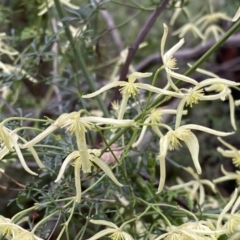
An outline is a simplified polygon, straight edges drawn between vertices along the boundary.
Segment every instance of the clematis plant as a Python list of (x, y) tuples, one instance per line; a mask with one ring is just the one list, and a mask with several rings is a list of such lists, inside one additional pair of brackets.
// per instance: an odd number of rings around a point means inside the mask
[[(219, 230), (223, 229), (228, 235), (236, 232), (239, 231), (240, 223), (240, 214), (239, 210), (237, 213), (236, 211), (239, 206), (240, 202), (240, 198), (238, 194), (238, 189), (235, 189), (235, 190), (232, 195), (229, 202), (228, 203), (223, 209), (219, 215), (217, 222), (217, 229)], [(222, 223), (223, 219), (227, 219), (227, 220), (223, 226)], [(231, 209), (230, 215), (226, 213), (230, 210)]]
[(111, 222), (103, 220), (90, 220), (91, 223), (99, 225), (104, 225), (108, 227), (108, 228), (101, 231), (95, 234), (95, 235), (88, 239), (86, 240), (96, 240), (104, 236), (111, 234), (110, 237), (113, 240), (133, 240), (133, 237), (128, 233), (124, 231), (123, 232), (123, 227), (131, 221), (134, 221), (132, 220), (128, 221), (124, 223), (119, 227), (115, 224)]
[(32, 147), (57, 129), (67, 127), (67, 131), (75, 135), (79, 153), (81, 157), (81, 164), (83, 172), (88, 173), (86, 172), (91, 172), (91, 164), (88, 155), (86, 139), (85, 135), (88, 130), (92, 129), (94, 125), (93, 123), (100, 124), (107, 124), (114, 125), (118, 127), (135, 126), (135, 122), (132, 120), (119, 120), (108, 118), (97, 117), (91, 116), (81, 117), (81, 113), (86, 110), (80, 110), (79, 112), (65, 113), (63, 114), (55, 121), (45, 130), (40, 134), (30, 141), (24, 144), (21, 148), (27, 148)]
[(236, 148), (225, 141), (223, 139), (219, 138), (218, 139), (223, 145), (229, 149), (230, 150), (225, 150), (220, 147), (217, 148), (217, 151), (222, 154), (222, 156), (229, 158), (233, 158), (232, 159), (233, 164), (237, 167), (240, 167), (240, 151)]
[(175, 84), (173, 83), (172, 78), (178, 79), (192, 84), (197, 85), (198, 83), (197, 81), (193, 79), (183, 75), (177, 73), (172, 70), (177, 70), (176, 64), (176, 60), (173, 56), (176, 51), (184, 44), (184, 39), (182, 39), (175, 45), (165, 53), (164, 52), (165, 45), (168, 33), (168, 28), (166, 24), (163, 24), (164, 30), (164, 32), (161, 41), (160, 50), (163, 63), (163, 66), (167, 74), (168, 83), (166, 87), (164, 88), (168, 88), (168, 86), (171, 86), (177, 93), (179, 90)]
[[(134, 143), (132, 145), (133, 148), (138, 146), (141, 142), (143, 139), (148, 126), (149, 125), (150, 125), (153, 131), (161, 138), (163, 135), (159, 128), (159, 126), (163, 125), (164, 126), (166, 124), (162, 124), (162, 116), (165, 114), (175, 114), (178, 112), (174, 109), (169, 109), (159, 108), (155, 108), (157, 109), (152, 109), (145, 120), (143, 124), (143, 127), (139, 137), (138, 140)], [(183, 111), (183, 114), (187, 114), (187, 111)]]
[(232, 180), (236, 180), (237, 183), (240, 187), (240, 171), (236, 171), (235, 173), (231, 172), (227, 172), (224, 168), (222, 164), (221, 166), (221, 169), (222, 173), (226, 176), (223, 176), (213, 180), (213, 181), (215, 184), (218, 183)]
[[(177, 114), (175, 123), (175, 127), (176, 129), (180, 125), (182, 116), (182, 112), (184, 108), (185, 105), (192, 107), (194, 103), (195, 104), (196, 104), (200, 101), (210, 101), (220, 99), (225, 99), (226, 95), (229, 95), (229, 86), (236, 86), (240, 85), (239, 83), (235, 83), (235, 82), (217, 77), (215, 78), (209, 78), (202, 81), (192, 88), (187, 89), (181, 88), (182, 99), (179, 104), (177, 110)], [(207, 95), (204, 94), (204, 88), (208, 87), (207, 89), (209, 90), (209, 88), (212, 90), (213, 86), (218, 86), (220, 85), (221, 87), (217, 94)], [(231, 114), (231, 119), (235, 117)], [(233, 101), (231, 105), (235, 105)], [(232, 122), (234, 123), (233, 119)]]

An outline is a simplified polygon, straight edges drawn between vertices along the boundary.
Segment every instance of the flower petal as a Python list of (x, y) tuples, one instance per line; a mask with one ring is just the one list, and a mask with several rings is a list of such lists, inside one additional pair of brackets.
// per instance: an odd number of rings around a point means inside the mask
[(38, 174), (30, 170), (27, 165), (21, 152), (20, 147), (19, 147), (17, 142), (13, 141), (12, 142), (12, 143), (14, 147), (19, 159), (21, 163), (21, 164), (25, 170), (29, 173), (33, 175), (38, 175)]
[(96, 234), (90, 238), (86, 239), (89, 240), (97, 240), (106, 235), (111, 234), (116, 232), (116, 229), (112, 229), (108, 228), (106, 229), (101, 231)]
[[(164, 54), (163, 59), (165, 61), (168, 59), (173, 56), (173, 55), (184, 43), (184, 39), (182, 39), (170, 49)], [(167, 62), (163, 62), (165, 63)]]
[(182, 126), (179, 128), (190, 129), (197, 130), (205, 132), (218, 136), (228, 136), (233, 134), (236, 132), (225, 132), (214, 130), (213, 129), (198, 125), (194, 124), (187, 124)]
[(111, 222), (103, 220), (90, 220), (91, 223), (98, 225), (103, 225), (108, 226), (115, 229), (118, 229), (118, 226), (115, 224)]
[(83, 121), (87, 121), (99, 124), (99, 125), (102, 124), (109, 124), (122, 127), (129, 126), (133, 126), (135, 125), (135, 121), (133, 120), (126, 119), (126, 120), (109, 118), (95, 117), (83, 117), (81, 118)]
[(201, 166), (200, 166), (198, 157), (199, 153), (199, 143), (197, 138), (191, 131), (188, 136), (183, 139), (183, 140), (187, 146), (191, 154), (194, 165), (198, 174), (200, 174), (202, 173)]
[(166, 24), (165, 23), (163, 24), (164, 30), (163, 35), (161, 41), (161, 48), (160, 46), (161, 50), (161, 56), (163, 60), (164, 52), (164, 51), (166, 40), (168, 33), (168, 28)]
[(129, 81), (128, 79), (129, 82), (133, 82), (137, 79), (140, 78), (144, 78), (148, 77), (152, 75), (153, 74), (149, 72), (145, 73), (137, 72), (135, 72), (131, 74), (128, 76)]
[(93, 159), (95, 164), (104, 171), (107, 176), (117, 185), (121, 187), (123, 186), (122, 184), (118, 182), (118, 181), (113, 174), (111, 170), (105, 162), (95, 156)]
[(217, 229), (220, 230), (221, 228), (221, 226), (222, 220), (225, 215), (232, 206), (236, 199), (238, 195), (238, 192), (237, 188), (236, 188), (228, 203), (221, 212), (218, 218), (217, 223)]
[(64, 173), (67, 166), (70, 162), (78, 157), (79, 157), (79, 151), (75, 151), (71, 153), (70, 153), (64, 161), (61, 167), (57, 177), (55, 181), (53, 182), (58, 182), (62, 177)]
[(142, 141), (148, 126), (147, 124), (149, 123), (151, 119), (150, 118), (149, 116), (144, 122), (144, 127), (143, 125), (142, 130), (139, 137), (137, 141), (132, 144), (132, 148), (134, 148), (138, 146), (141, 142)]
[(51, 125), (41, 133), (35, 137), (35, 138), (28, 142), (23, 145), (22, 148), (29, 148), (29, 147), (34, 145), (39, 142), (43, 139), (48, 135), (57, 129), (59, 127), (52, 125)]
[(96, 96), (103, 92), (104, 92), (110, 89), (118, 86), (122, 86), (126, 85), (126, 82), (122, 81), (115, 81), (117, 82), (112, 82), (108, 84), (96, 91), (90, 94), (82, 95), (82, 98), (91, 98)]
[(172, 71), (169, 69), (166, 70), (169, 75), (174, 78), (177, 79), (181, 80), (185, 82), (190, 83), (194, 85), (198, 85), (199, 83), (195, 80), (191, 78), (181, 74), (175, 73), (177, 72)]
[(160, 153), (157, 159), (159, 159), (160, 169), (160, 177), (158, 189), (157, 193), (159, 193), (163, 190), (165, 182), (166, 176), (166, 165), (165, 160), (167, 153), (170, 140), (167, 134), (160, 139)]

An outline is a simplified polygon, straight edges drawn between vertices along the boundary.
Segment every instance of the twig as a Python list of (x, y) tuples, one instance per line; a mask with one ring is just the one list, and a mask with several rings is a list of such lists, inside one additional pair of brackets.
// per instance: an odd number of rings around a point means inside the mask
[(21, 189), (19, 188), (20, 189), (7, 187), (6, 186), (0, 185), (0, 188), (4, 190), (11, 190), (18, 191), (22, 191), (22, 187)]
[(16, 184), (20, 187), (25, 188), (25, 185), (22, 184), (18, 182), (8, 175), (3, 171), (0, 171), (1, 173), (2, 174), (7, 178)]
[[(130, 65), (138, 49), (139, 45), (143, 40), (150, 30), (155, 22), (157, 18), (162, 12), (164, 10), (166, 5), (168, 4), (169, 0), (163, 0), (162, 2), (152, 14), (151, 14), (146, 22), (140, 31), (134, 42), (129, 48), (128, 55), (126, 61), (121, 70), (119, 80), (123, 80), (122, 81), (126, 80), (126, 78), (128, 71)], [(111, 102), (115, 100), (117, 100), (121, 97), (118, 88), (116, 88), (114, 96)], [(109, 106), (107, 107), (110, 107), (110, 103)]]
[(57, 227), (60, 220), (61, 214), (61, 212), (60, 212), (57, 220), (55, 225), (54, 226), (54, 227), (47, 239), (48, 240), (50, 240)]

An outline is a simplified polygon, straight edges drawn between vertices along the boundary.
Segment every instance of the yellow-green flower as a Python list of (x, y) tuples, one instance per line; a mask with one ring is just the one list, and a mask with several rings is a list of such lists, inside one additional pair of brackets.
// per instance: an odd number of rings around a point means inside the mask
[(7, 218), (4, 217), (0, 215), (0, 234), (5, 236), (7, 239), (11, 239), (13, 237), (18, 233), (19, 233), (20, 229), (19, 231), (19, 226), (14, 224), (14, 223), (11, 222), (11, 219)]
[(181, 1), (177, 1), (174, 6), (175, 9), (173, 14), (170, 20), (170, 25), (173, 26), (177, 18), (182, 11), (183, 11), (185, 15), (189, 18), (190, 18), (190, 13), (187, 7), (184, 7), (182, 6), (183, 2)]
[(16, 234), (15, 237), (12, 238), (12, 240), (43, 240), (45, 239), (36, 236), (35, 234), (24, 229), (23, 229), (18, 233), (20, 234)]
[(104, 171), (107, 176), (117, 185), (121, 187), (123, 185), (117, 181), (111, 170), (105, 162), (98, 157), (101, 155), (101, 151), (97, 149), (88, 149), (87, 151), (87, 155), (85, 159), (82, 158), (82, 156), (79, 151), (75, 151), (68, 155), (68, 156), (64, 161), (60, 169), (59, 173), (55, 182), (59, 182), (62, 177), (68, 164), (72, 162), (71, 164), (74, 168), (75, 181), (76, 193), (76, 202), (80, 202), (81, 200), (81, 182), (80, 171), (85, 163), (88, 162), (88, 166), (90, 167), (90, 171), (91, 171), (91, 167), (94, 163), (95, 164)]
[(225, 34), (225, 31), (221, 28), (218, 26), (214, 24), (213, 24), (209, 26), (208, 26), (204, 32), (204, 40), (210, 38), (208, 37), (212, 34), (214, 37), (215, 41), (219, 41), (220, 37)]
[(213, 180), (214, 183), (218, 183), (232, 180), (236, 180), (237, 183), (240, 187), (240, 171), (235, 171), (235, 173), (231, 172), (227, 172), (224, 168), (222, 164), (221, 166), (221, 170), (222, 172), (225, 176), (218, 178)]
[[(237, 213), (236, 211), (239, 207), (240, 203), (240, 199), (238, 191), (238, 189), (235, 189), (235, 190), (231, 197), (229, 202), (228, 203), (223, 209), (219, 215), (217, 222), (217, 229), (220, 230), (224, 230), (226, 234), (230, 234), (234, 233), (240, 229), (240, 214), (239, 210)], [(227, 219), (227, 220), (223, 226), (222, 227), (222, 223), (223, 219)], [(230, 214), (226, 213), (230, 210), (231, 208), (231, 210)]]
[(197, 23), (195, 24), (200, 25), (200, 29), (204, 29), (210, 24), (212, 24), (218, 22), (220, 20), (232, 21), (232, 19), (225, 14), (227, 13), (221, 12), (213, 12), (208, 14), (207, 14), (198, 19), (199, 20), (195, 22)]
[[(177, 110), (177, 114), (175, 123), (175, 127), (176, 129), (179, 125), (180, 126), (182, 115), (183, 110), (185, 105), (192, 107), (194, 103), (195, 104), (196, 104), (200, 101), (210, 101), (219, 99), (223, 100), (227, 96), (231, 99), (231, 95), (229, 93), (229, 87), (232, 86), (238, 86), (239, 84), (232, 81), (220, 78), (217, 76), (213, 74), (208, 72), (209, 73), (208, 75), (214, 76), (214, 77), (206, 79), (195, 85), (195, 87), (187, 89), (182, 88), (181, 93), (177, 93), (182, 95), (182, 99), (179, 104)], [(231, 100), (230, 101), (230, 112), (231, 112), (230, 116), (232, 124), (235, 127), (234, 113), (232, 113), (234, 109), (234, 104), (233, 100)], [(214, 90), (218, 89), (217, 94), (208, 95), (204, 95), (204, 89), (205, 89), (209, 91), (214, 89)], [(207, 71), (199, 69), (199, 72), (206, 73)], [(220, 88), (216, 88), (217, 85)]]
[(54, 131), (59, 128), (67, 127), (67, 131), (76, 136), (77, 146), (78, 146), (78, 150), (81, 156), (81, 164), (83, 172), (87, 173), (91, 171), (91, 164), (88, 157), (88, 151), (85, 134), (88, 130), (92, 129), (94, 125), (93, 123), (98, 124), (106, 124), (113, 125), (119, 127), (134, 126), (135, 122), (132, 120), (119, 120), (108, 118), (97, 117), (91, 116), (87, 117), (81, 117), (82, 110), (78, 112), (73, 112), (68, 114), (66, 113), (62, 114), (59, 118), (40, 134), (33, 139), (22, 146), (22, 148), (27, 148), (32, 147)]
[[(38, 16), (40, 16), (46, 13), (50, 7), (51, 8), (54, 4), (54, 0), (44, 0), (44, 2), (37, 8), (41, 11), (38, 14)], [(60, 2), (70, 8), (74, 9), (78, 9), (81, 7), (72, 4), (71, 5), (70, 0), (60, 0)]]
[(155, 239), (155, 240), (159, 240), (164, 238), (166, 240), (204, 240), (204, 238), (203, 238), (192, 230), (192, 229), (184, 227), (186, 226), (182, 226), (176, 227), (172, 226), (172, 230), (164, 234), (163, 234)]
[(181, 38), (184, 37), (187, 32), (192, 32), (192, 33), (195, 38), (198, 37), (202, 39), (203, 40), (206, 38), (204, 37), (202, 32), (201, 31), (196, 25), (197, 24), (193, 23), (189, 22), (190, 23), (187, 23), (178, 29), (173, 32), (172, 35), (178, 35), (180, 39)]
[(192, 84), (196, 85), (199, 83), (193, 79), (183, 75), (177, 73), (173, 71), (173, 70), (177, 69), (176, 64), (176, 60), (173, 56), (176, 51), (184, 44), (184, 39), (182, 39), (170, 49), (165, 53), (164, 52), (165, 45), (168, 33), (168, 28), (166, 24), (163, 24), (164, 30), (163, 37), (162, 35), (160, 50), (163, 63), (163, 66), (166, 71), (168, 81), (168, 85), (166, 86), (170, 86), (177, 92), (179, 90), (175, 84), (173, 83), (172, 78), (178, 79)]
[[(29, 169), (23, 156), (21, 150), (22, 146), (18, 143), (18, 139), (20, 139), (24, 142), (26, 140), (17, 135), (17, 133), (18, 129), (13, 130), (13, 131), (7, 128), (2, 124), (0, 124), (0, 139), (1, 143), (0, 156), (0, 160), (4, 158), (4, 156), (11, 152), (15, 151), (17, 155), (24, 170), (33, 175), (38, 175), (38, 174)], [(45, 168), (43, 164), (39, 158), (35, 150), (31, 146), (27, 146), (28, 149), (32, 154), (36, 162), (41, 169)]]
[(234, 132), (227, 133), (218, 131), (205, 127), (199, 125), (191, 124), (187, 124), (189, 125), (184, 125), (179, 127), (174, 130), (169, 130), (166, 135), (160, 138), (160, 150), (159, 154), (157, 158), (159, 160), (160, 164), (160, 180), (158, 190), (157, 192), (160, 193), (163, 189), (166, 177), (165, 160), (168, 150), (172, 150), (176, 149), (181, 146), (181, 142), (180, 141), (184, 142), (187, 146), (190, 152), (195, 167), (198, 174), (201, 174), (201, 166), (200, 166), (198, 157), (199, 153), (199, 143), (196, 136), (190, 131), (193, 130), (197, 130), (206, 132), (214, 135), (221, 136), (227, 136), (233, 134)]
[(13, 240), (44, 240), (41, 238), (36, 236), (35, 234), (24, 229), (18, 225), (13, 223), (11, 220), (12, 219), (5, 218), (2, 216), (0, 216), (0, 233), (5, 236), (5, 238)]
[[(143, 139), (148, 126), (148, 125), (151, 126), (152, 130), (161, 138), (163, 135), (160, 130), (159, 127), (159, 126), (163, 125), (162, 122), (162, 115), (167, 114), (175, 114), (178, 112), (174, 109), (170, 109), (159, 108), (151, 110), (144, 122), (144, 125), (141, 132), (139, 137), (137, 141), (134, 143), (132, 145), (133, 148), (138, 146), (141, 142)], [(188, 111), (184, 111), (183, 114), (186, 114), (187, 112)]]
[(124, 225), (128, 224), (126, 223), (128, 222), (124, 223), (119, 227), (113, 223), (108, 221), (102, 220), (90, 220), (91, 223), (99, 225), (104, 225), (108, 227), (108, 228), (101, 231), (95, 234), (95, 235), (88, 239), (86, 240), (95, 240), (99, 239), (104, 236), (109, 235), (110, 235), (109, 238), (111, 238), (113, 240), (134, 240), (132, 236), (128, 233), (124, 231), (123, 230)]
[(131, 97), (138, 95), (140, 91), (140, 89), (143, 89), (148, 91), (166, 95), (180, 97), (178, 94), (170, 91), (161, 89), (153, 86), (149, 84), (139, 83), (134, 82), (139, 78), (144, 78), (148, 77), (152, 75), (152, 73), (145, 73), (135, 72), (131, 74), (130, 74), (128, 78), (128, 82), (122, 81), (112, 82), (93, 93), (81, 96), (83, 97), (81, 98), (91, 98), (97, 96), (97, 95), (106, 91), (112, 88), (120, 86), (121, 87), (120, 91), (122, 95), (122, 99), (120, 108), (118, 116), (118, 119), (123, 119), (124, 114), (126, 110), (128, 99)]
[(233, 146), (223, 140), (224, 139), (219, 138), (218, 139), (222, 144), (228, 148), (229, 148), (229, 150), (225, 150), (220, 147), (217, 148), (217, 151), (221, 153), (224, 157), (231, 158), (233, 163), (236, 167), (240, 167), (240, 151)]

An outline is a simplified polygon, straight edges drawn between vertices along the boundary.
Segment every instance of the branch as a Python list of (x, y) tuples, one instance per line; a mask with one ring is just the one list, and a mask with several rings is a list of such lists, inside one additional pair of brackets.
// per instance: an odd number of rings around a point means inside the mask
[[(152, 27), (159, 15), (162, 13), (169, 1), (170, 0), (163, 0), (162, 2), (152, 14), (151, 14), (146, 22), (140, 31), (133, 44), (129, 47), (128, 51), (128, 55), (126, 61), (121, 70), (119, 80), (123, 80), (122, 81), (126, 80), (126, 75), (127, 77), (129, 67), (137, 51), (140, 44), (146, 36)], [(115, 101), (121, 98), (121, 95), (119, 91), (119, 88), (115, 88), (115, 92), (111, 102)], [(108, 110), (111, 106), (111, 105), (110, 103), (108, 106)]]
[[(199, 45), (194, 48), (189, 48), (177, 51), (174, 55), (174, 57), (182, 59), (186, 61), (187, 61), (198, 58), (203, 54), (209, 49), (212, 47), (215, 42), (215, 40), (214, 39), (210, 39), (203, 45)], [(149, 67), (150, 66), (155, 64), (159, 64), (159, 66), (162, 62), (161, 58), (160, 53), (154, 53), (143, 60), (136, 66), (136, 70), (138, 71), (142, 71)], [(230, 37), (224, 44), (224, 46), (240, 46), (240, 34), (235, 34)]]

